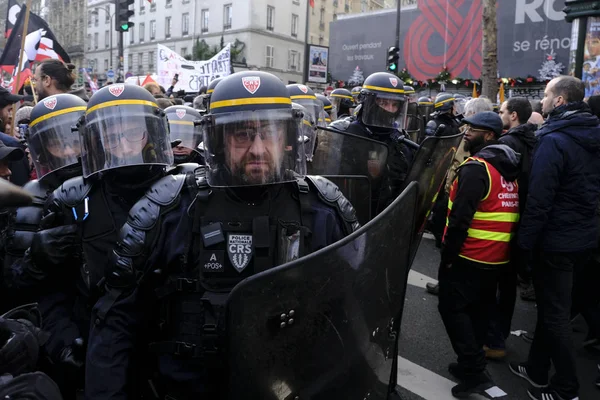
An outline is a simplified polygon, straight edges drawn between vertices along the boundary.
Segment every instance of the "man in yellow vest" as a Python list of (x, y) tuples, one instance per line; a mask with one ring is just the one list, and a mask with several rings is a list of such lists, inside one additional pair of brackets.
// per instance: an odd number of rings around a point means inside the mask
[(490, 315), (495, 299), (498, 276), (510, 261), (510, 243), (519, 218), (519, 202), (516, 178), (519, 172), (518, 163), (519, 155), (506, 145), (498, 144), (497, 139), (501, 135), (503, 123), (495, 112), (485, 111), (463, 120), (467, 127), (465, 134), (465, 149), (471, 156), (460, 165), (451, 186), (448, 205), (448, 216), (444, 233), (439, 276), (439, 311), (456, 354), (458, 363), (449, 364), (449, 372), (461, 382), (451, 390), (455, 397), (464, 398), (473, 393), (482, 393), (494, 385), (486, 370), (485, 354), (483, 350)]

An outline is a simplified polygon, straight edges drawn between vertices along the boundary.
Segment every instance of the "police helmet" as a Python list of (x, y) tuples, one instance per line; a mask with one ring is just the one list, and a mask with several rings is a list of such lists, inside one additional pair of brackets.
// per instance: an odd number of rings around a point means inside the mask
[(333, 90), (330, 96), (331, 103), (335, 106), (338, 111), (340, 115), (346, 114), (346, 115), (350, 114), (350, 109), (354, 107), (354, 98), (349, 90), (341, 88)]
[(441, 93), (436, 96), (434, 103), (434, 112), (437, 114), (452, 113), (455, 103), (455, 98), (453, 94)]
[(136, 85), (114, 84), (102, 88), (93, 95), (88, 103), (87, 110), (79, 125), (82, 142), (81, 154), (82, 158), (83, 176), (88, 177), (102, 171), (113, 170), (125, 167), (154, 165), (159, 166), (169, 166), (173, 164), (173, 154), (170, 144), (167, 121), (164, 111), (157, 106), (156, 99), (146, 90)]
[[(313, 156), (316, 137), (317, 122), (311, 114), (307, 112), (305, 107), (299, 104), (293, 102), (292, 107), (295, 112), (303, 115), (300, 131), (299, 142), (303, 143), (304, 154), (299, 154), (305, 158), (305, 160), (298, 163), (300, 167), (306, 166), (306, 162), (311, 162)], [(300, 174), (305, 175), (307, 171), (296, 170)]]
[(384, 72), (380, 72), (369, 75), (365, 81), (359, 99), (362, 105), (360, 114), (362, 122), (366, 125), (372, 127), (388, 129), (404, 129), (404, 125), (407, 106), (407, 101), (404, 91), (404, 83), (396, 76), (390, 73)]
[(356, 86), (352, 88), (351, 93), (355, 104), (358, 104), (358, 98), (362, 89), (362, 86)]
[(206, 94), (200, 94), (193, 99), (193, 108), (200, 111), (201, 112), (205, 112), (207, 111), (206, 106), (206, 100), (205, 100), (207, 96)]
[(218, 84), (223, 78), (215, 78), (210, 82), (208, 87), (207, 88), (206, 93), (204, 97), (204, 106), (207, 111), (210, 109), (210, 102), (212, 94)]
[(418, 98), (417, 102), (419, 114), (420, 116), (428, 118), (433, 111), (433, 103), (431, 99), (428, 97), (425, 96)]
[(43, 180), (48, 178), (52, 172), (73, 167), (79, 168), (78, 158), (81, 156), (80, 135), (75, 128), (79, 119), (84, 115), (87, 106), (86, 102), (77, 96), (70, 94), (58, 94), (42, 99), (32, 110), (30, 116), (31, 121), (28, 129), (27, 140), (33, 162), (37, 173), (38, 179)]
[(454, 95), (455, 99), (455, 113), (456, 115), (460, 115), (464, 114), (464, 108), (468, 100), (467, 100), (466, 96), (458, 93)]
[[(178, 145), (173, 148), (175, 164), (179, 164), (187, 162), (191, 162), (196, 155), (201, 153), (198, 147), (202, 141), (202, 130), (200, 124), (202, 116), (197, 110), (190, 107), (177, 105), (166, 108), (165, 113), (168, 121), (170, 132), (170, 142), (180, 141)], [(198, 154), (191, 154), (194, 152)]]
[(323, 103), (324, 115), (321, 115), (319, 119), (319, 125), (323, 126), (327, 126), (333, 120), (337, 120), (337, 109), (333, 105), (328, 97), (322, 94), (316, 94), (317, 99)]
[(304, 154), (303, 144), (300, 140), (300, 126), (303, 116), (301, 112), (294, 111), (288, 91), (280, 79), (270, 73), (258, 71), (244, 71), (228, 76), (221, 81), (212, 94), (209, 114), (203, 118), (205, 156), (208, 167), (207, 180), (209, 185), (219, 187), (264, 185), (295, 180), (293, 170), (303, 171), (305, 167), (296, 166), (305, 158), (298, 155)]
[(309, 113), (311, 113), (316, 119), (320, 114), (320, 109), (321, 107), (317, 99), (315, 94), (311, 88), (305, 85), (299, 84), (291, 84), (286, 86), (290, 97), (293, 102), (303, 105)]

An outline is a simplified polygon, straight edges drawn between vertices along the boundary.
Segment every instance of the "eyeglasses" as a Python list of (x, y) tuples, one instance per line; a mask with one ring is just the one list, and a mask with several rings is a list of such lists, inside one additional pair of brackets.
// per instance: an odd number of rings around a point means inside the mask
[[(259, 127), (239, 127), (231, 132), (227, 132), (227, 136), (233, 139), (235, 145), (240, 146), (250, 146), (258, 135), (262, 141), (272, 142), (276, 142), (281, 136), (278, 124), (266, 124)], [(260, 132), (256, 129), (260, 129)]]
[(123, 137), (129, 142), (133, 143), (142, 141), (146, 136), (146, 132), (144, 130), (137, 128), (133, 128), (120, 132), (116, 132), (106, 133), (106, 139), (105, 144), (108, 149), (113, 149), (119, 146)]
[(490, 132), (489, 130), (479, 129), (474, 128), (471, 126), (467, 126), (467, 130), (466, 128), (465, 133), (468, 132), (479, 132), (486, 133)]

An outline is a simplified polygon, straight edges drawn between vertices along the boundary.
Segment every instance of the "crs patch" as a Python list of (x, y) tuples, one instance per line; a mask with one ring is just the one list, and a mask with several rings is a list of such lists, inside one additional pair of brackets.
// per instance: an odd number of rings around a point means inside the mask
[(110, 92), (113, 96), (118, 97), (122, 94), (125, 88), (124, 84), (113, 84), (108, 87), (109, 92)]
[(183, 119), (184, 118), (186, 114), (186, 110), (184, 109), (177, 109), (176, 112), (176, 114), (179, 119)]
[(242, 83), (245, 89), (251, 94), (255, 94), (258, 89), (260, 88), (261, 82), (260, 77), (243, 77), (242, 79)]
[(303, 93), (307, 94), (308, 92), (308, 87), (304, 85), (298, 85), (298, 87)]
[(49, 109), (52, 110), (54, 109), (57, 103), (57, 101), (56, 97), (52, 97), (45, 99), (43, 102), (44, 106)]
[(233, 234), (229, 234), (227, 242), (227, 250), (230, 261), (236, 270), (241, 273), (248, 265), (253, 255), (253, 239), (252, 235)]
[(214, 273), (218, 272), (221, 273), (225, 271), (224, 264), (224, 251), (207, 251), (203, 253), (202, 262), (202, 268), (203, 272)]
[(390, 82), (393, 85), (391, 86), (397, 87), (398, 83), (398, 79), (396, 78), (389, 78)]

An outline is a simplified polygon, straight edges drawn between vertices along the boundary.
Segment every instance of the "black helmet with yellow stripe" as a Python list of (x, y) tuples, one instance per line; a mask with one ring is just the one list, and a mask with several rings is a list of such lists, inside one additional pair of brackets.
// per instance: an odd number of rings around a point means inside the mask
[(438, 114), (448, 113), (452, 113), (455, 103), (455, 98), (453, 94), (445, 93), (441, 93), (436, 96), (434, 103), (434, 112)]
[(168, 121), (170, 133), (170, 139), (172, 144), (177, 141), (177, 145), (173, 148), (175, 164), (179, 164), (189, 162), (193, 162), (201, 152), (198, 147), (202, 141), (202, 130), (199, 123), (202, 117), (199, 111), (193, 108), (186, 106), (175, 105), (167, 108), (164, 110)]
[(400, 130), (404, 128), (407, 105), (407, 99), (404, 92), (404, 82), (394, 75), (386, 72), (378, 72), (370, 75), (365, 79), (359, 99), (362, 105), (360, 114), (362, 122), (366, 125), (372, 127), (386, 129), (396, 129)]
[(356, 86), (352, 88), (351, 93), (353, 97), (355, 105), (359, 103), (358, 98), (362, 89), (362, 86)]
[(338, 116), (348, 116), (351, 114), (350, 109), (354, 107), (354, 99), (350, 91), (346, 89), (342, 88), (337, 88), (331, 92), (330, 97), (331, 102), (336, 108), (338, 112)]
[[(208, 166), (207, 179), (209, 185), (218, 187), (247, 186), (258, 186), (296, 180), (293, 171), (301, 171), (305, 169), (296, 164), (305, 160), (304, 149), (300, 136), (303, 113), (293, 110), (288, 90), (278, 77), (266, 72), (256, 71), (244, 71), (223, 78), (212, 94), (210, 113), (203, 118), (205, 158)], [(317, 98), (313, 95), (315, 103)]]
[(38, 178), (42, 180), (49, 179), (53, 172), (75, 166), (79, 170), (78, 159), (81, 153), (79, 133), (73, 129), (81, 117), (85, 112), (87, 104), (80, 97), (70, 94), (59, 94), (43, 98), (32, 110), (30, 116), (31, 122), (28, 129), (27, 138), (28, 145)]
[(207, 111), (207, 113), (210, 108), (210, 102), (211, 96), (215, 89), (217, 85), (223, 78), (219, 77), (212, 80), (209, 84), (206, 91), (206, 95), (204, 97), (204, 106)]
[(430, 115), (433, 111), (433, 101), (428, 97), (425, 96), (421, 97), (417, 100), (419, 115), (428, 119), (429, 119)]
[(286, 86), (288, 91), (289, 96), (292, 101), (305, 107), (308, 112), (312, 114), (317, 119), (320, 113), (321, 107), (318, 101), (314, 92), (311, 88), (305, 85), (299, 84), (290, 84)]
[(170, 143), (169, 130), (165, 113), (157, 104), (155, 99), (147, 90), (135, 85), (113, 84), (99, 90), (89, 99), (86, 112), (79, 125), (82, 147), (81, 151), (83, 174), (86, 178), (99, 172), (133, 166), (153, 166), (165, 167), (173, 164), (173, 154)]
[(325, 126), (329, 125), (332, 121), (337, 119), (337, 109), (333, 105), (328, 97), (322, 94), (316, 94), (317, 99), (322, 102), (325, 115), (321, 115), (318, 121), (320, 126)]

